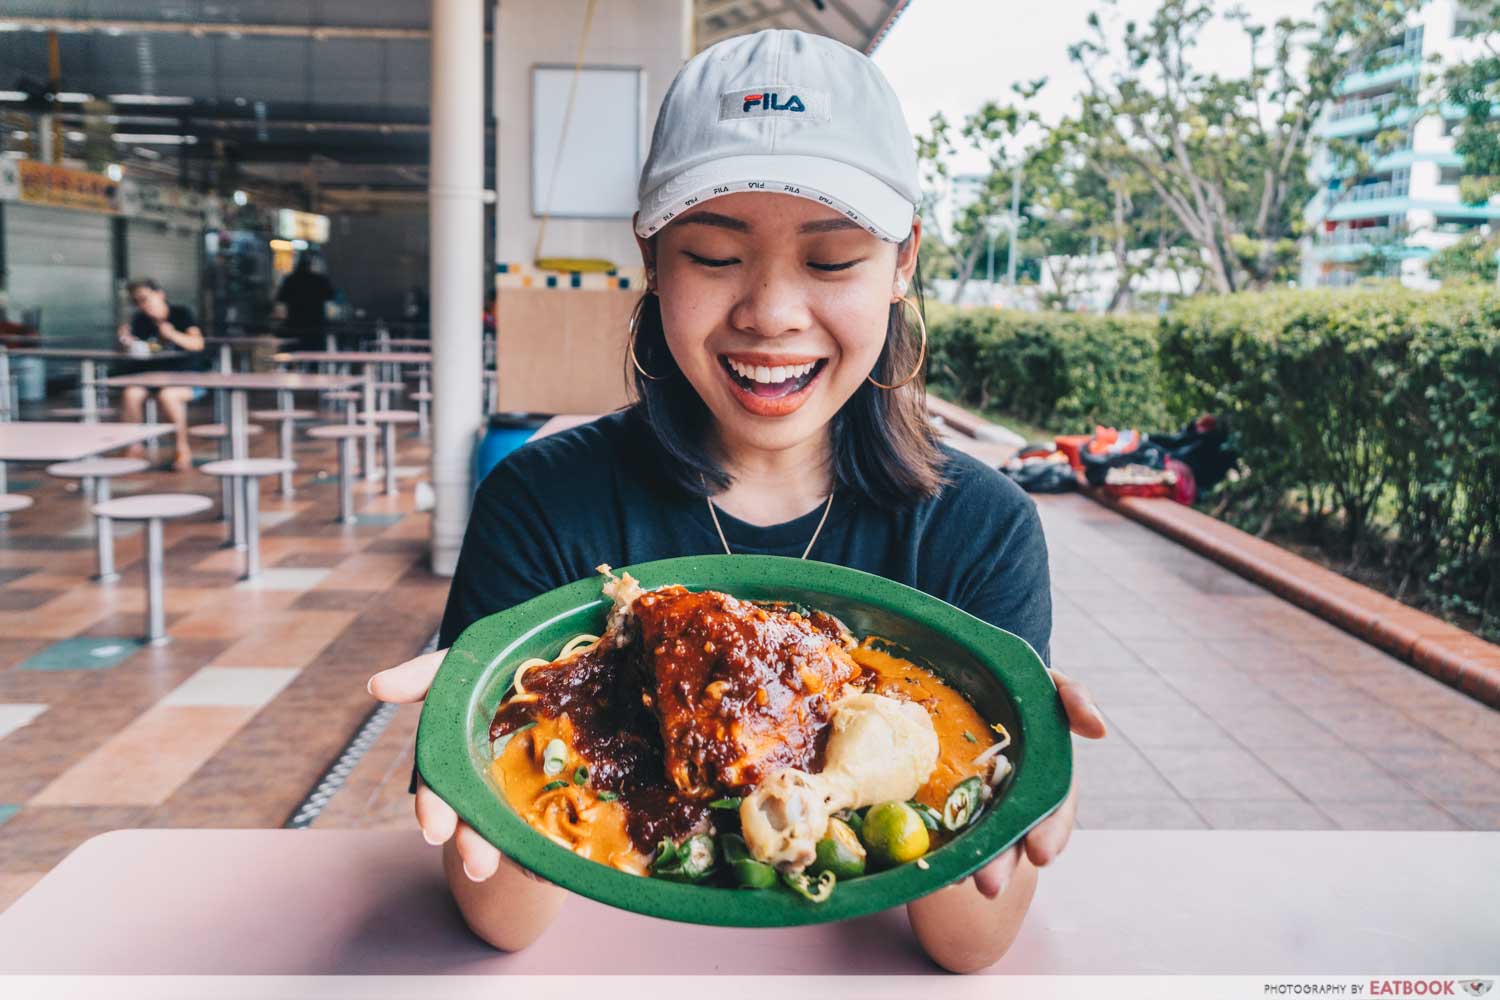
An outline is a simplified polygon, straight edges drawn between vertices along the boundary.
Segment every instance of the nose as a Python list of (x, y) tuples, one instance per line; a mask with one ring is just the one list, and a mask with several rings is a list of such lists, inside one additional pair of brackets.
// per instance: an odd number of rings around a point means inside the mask
[(771, 262), (756, 270), (729, 314), (730, 324), (735, 331), (765, 338), (777, 338), (802, 332), (811, 328), (813, 320), (805, 291), (800, 281)]

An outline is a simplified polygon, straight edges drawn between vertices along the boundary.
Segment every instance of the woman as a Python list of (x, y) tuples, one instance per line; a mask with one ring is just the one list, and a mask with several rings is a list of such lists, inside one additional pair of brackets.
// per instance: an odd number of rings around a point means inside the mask
[[(591, 573), (594, 566), (718, 551), (801, 556), (859, 568), (915, 586), (1020, 635), (1046, 656), (1052, 617), (1045, 545), (1034, 505), (998, 472), (936, 443), (927, 420), (921, 377), (926, 332), (907, 290), (915, 278), (921, 234), (916, 156), (895, 95), (869, 59), (831, 40), (794, 31), (766, 31), (717, 44), (685, 64), (665, 98), (643, 175), (635, 225), (648, 283), (633, 326), (631, 366), (640, 402), (619, 413), (523, 447), (500, 464), (479, 489), (439, 637), (445, 646), (475, 619)], [(1034, 890), (1037, 867), (1051, 861), (1067, 841), (1076, 807), (1073, 795), (1015, 848), (974, 876), (908, 906), (915, 935), (936, 962), (957, 972), (981, 968), (997, 960), (1014, 938)], [(524, 948), (550, 923), (564, 893), (512, 865), (423, 786), (415, 798), (418, 821), (428, 842), (442, 845), (450, 885), (471, 929), (500, 949)], [(423, 698), (442, 655), (435, 652), (374, 676), (370, 691), (385, 701), (408, 702)], [(1052, 672), (1075, 733), (1102, 737), (1104, 722), (1079, 684)]]
[[(201, 367), (206, 359), (204, 337), (191, 311), (183, 306), (170, 304), (156, 280), (144, 278), (131, 281), (126, 288), (137, 310), (130, 321), (119, 328), (117, 335), (120, 345), (133, 353), (161, 358), (161, 363), (143, 362), (129, 367), (135, 371), (164, 366), (169, 360), (172, 368)], [(192, 390), (184, 387), (165, 387), (155, 391), (163, 414), (175, 427), (176, 453), (171, 468), (185, 472), (193, 467), (187, 428), (187, 407), (192, 397)], [(148, 389), (132, 385), (124, 390), (122, 404), (124, 419), (128, 422), (141, 422)], [(134, 458), (144, 454), (144, 446), (137, 444), (128, 451)], [(198, 358), (184, 358), (183, 352), (198, 354)]]

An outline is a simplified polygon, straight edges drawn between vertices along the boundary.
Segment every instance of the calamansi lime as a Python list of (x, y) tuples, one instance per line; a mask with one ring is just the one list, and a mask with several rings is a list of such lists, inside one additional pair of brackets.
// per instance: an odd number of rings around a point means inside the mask
[(867, 848), (869, 860), (875, 867), (888, 867), (913, 861), (923, 856), (930, 847), (928, 831), (920, 816), (905, 801), (893, 800), (873, 806), (866, 814), (860, 837)]

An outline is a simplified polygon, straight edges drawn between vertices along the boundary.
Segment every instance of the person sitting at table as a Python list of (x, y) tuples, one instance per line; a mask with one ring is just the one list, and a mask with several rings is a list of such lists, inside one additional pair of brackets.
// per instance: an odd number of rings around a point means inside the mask
[[(129, 366), (133, 372), (169, 367), (179, 370), (185, 367), (208, 368), (204, 336), (191, 310), (184, 306), (169, 303), (163, 290), (153, 278), (139, 278), (128, 283), (127, 289), (136, 310), (127, 324), (122, 324), (117, 333), (120, 345), (143, 359)], [(187, 408), (194, 391), (184, 387), (165, 387), (155, 391), (162, 413), (175, 427), (176, 454), (171, 467), (179, 471), (192, 469), (192, 458), (187, 429)], [(136, 385), (124, 389), (122, 400), (123, 419), (128, 422), (143, 421), (144, 403), (150, 390)], [(136, 444), (128, 451), (134, 458), (144, 454), (144, 445)], [(201, 358), (183, 359), (183, 352), (199, 354)]]
[(284, 333), (297, 341), (296, 349), (303, 351), (318, 351), (326, 349), (325, 336), (327, 325), (327, 304), (335, 299), (337, 294), (329, 279), (321, 270), (321, 261), (310, 249), (299, 256), (294, 269), (282, 282), (276, 294), (276, 312), (284, 317)]
[[(641, 179), (634, 227), (644, 264), (645, 288), (630, 321), (628, 359), (599, 356), (593, 364), (629, 366), (638, 402), (621, 411), (523, 446), (508, 455), (479, 486), (451, 586), (438, 644), (445, 647), (481, 618), (594, 573), (594, 567), (718, 552), (784, 555), (840, 564), (911, 585), (1023, 638), (1047, 659), (1052, 622), (1047, 546), (1034, 502), (995, 469), (939, 443), (928, 417), (923, 379), (926, 343), (917, 282), (921, 191), (913, 142), (897, 97), (873, 61), (834, 40), (797, 31), (767, 30), (717, 43), (687, 62), (666, 93)], [(937, 964), (957, 972), (995, 963), (1013, 942), (1030, 905), (1039, 867), (1054, 862), (1069, 838), (1077, 808), (1076, 785), (1057, 809), (977, 874), (910, 903), (906, 911), (917, 940)], [(507, 951), (528, 946), (556, 916), (564, 893), (509, 861), (427, 786), (416, 786), (415, 812), (427, 842), (444, 845), (443, 869), (464, 919), (481, 939)], [(444, 655), (441, 649), (372, 676), (368, 690), (386, 702), (422, 701)], [(1080, 682), (1052, 670), (1059, 703), (1076, 735), (1101, 739), (1106, 723)]]

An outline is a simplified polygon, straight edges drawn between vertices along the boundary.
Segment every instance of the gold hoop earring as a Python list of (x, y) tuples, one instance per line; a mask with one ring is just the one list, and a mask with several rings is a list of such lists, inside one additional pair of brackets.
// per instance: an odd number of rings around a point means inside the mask
[(650, 375), (641, 365), (636, 357), (635, 348), (640, 319), (647, 297), (655, 292), (649, 287), (642, 295), (633, 308), (628, 323), (628, 353), (634, 367), (643, 377), (649, 380), (661, 380), (663, 377)]
[(915, 366), (910, 375), (900, 382), (892, 384), (884, 384), (874, 380), (872, 376), (866, 376), (869, 382), (879, 388), (887, 390), (893, 390), (904, 386), (914, 380), (921, 371), (925, 360), (925, 352), (927, 344), (927, 332), (924, 319), (921, 310), (911, 298), (903, 296), (897, 300), (909, 306), (917, 317), (921, 334), (921, 339), (918, 358)]

